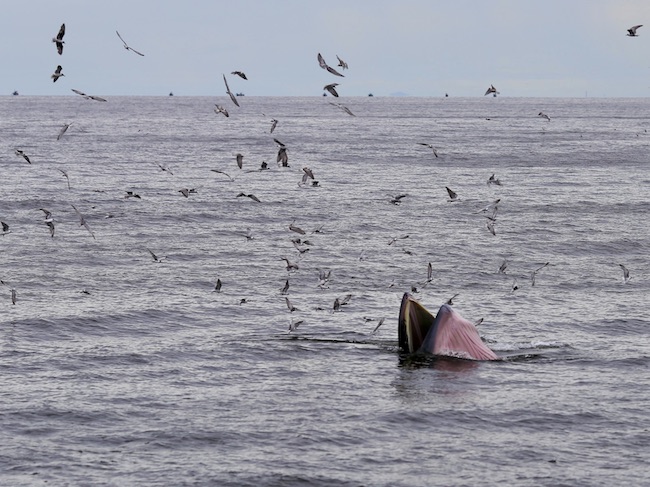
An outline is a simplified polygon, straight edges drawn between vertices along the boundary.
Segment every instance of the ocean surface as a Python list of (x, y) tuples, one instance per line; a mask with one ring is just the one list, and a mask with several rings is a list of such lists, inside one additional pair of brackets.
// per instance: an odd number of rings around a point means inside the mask
[[(0, 219), (9, 226), (0, 238), (0, 422), (0, 485), (199, 486), (472, 486), (479, 485), (554, 486), (647, 485), (650, 444), (650, 217), (650, 99), (604, 99), (239, 97), (240, 109), (226, 97), (109, 97), (102, 103), (74, 95), (57, 97), (0, 96)], [(452, 296), (454, 308), (471, 322), (483, 318), (479, 333), (503, 360), (495, 363), (402, 355), (397, 348), (397, 317), (403, 292), (410, 292), (433, 313)], [(279, 167), (275, 139), (286, 146), (289, 167)], [(499, 199), (493, 235), (487, 227), (490, 204)], [(213, 112), (215, 102), (229, 109), (230, 118)], [(308, 166), (319, 184), (302, 180)], [(456, 192), (460, 201), (450, 202), (445, 186)], [(59, 141), (56, 137), (65, 123), (73, 123)], [(53, 238), (43, 208), (52, 214)], [(428, 263), (434, 268), (431, 282), (426, 284)], [(341, 102), (355, 117), (328, 102)], [(22, 149), (32, 164), (13, 152)], [(619, 264), (630, 270), (628, 283)], [(486, 184), (492, 174), (501, 184)]]

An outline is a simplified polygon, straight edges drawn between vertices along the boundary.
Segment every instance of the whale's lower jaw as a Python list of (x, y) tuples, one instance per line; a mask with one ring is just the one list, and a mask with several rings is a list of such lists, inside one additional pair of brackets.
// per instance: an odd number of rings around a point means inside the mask
[(409, 353), (422, 353), (474, 360), (499, 360), (498, 356), (488, 347), (483, 343), (475, 326), (446, 304), (442, 305), (435, 317), (409, 294), (405, 292), (402, 301), (398, 323), (398, 332), (399, 346), (402, 351)]

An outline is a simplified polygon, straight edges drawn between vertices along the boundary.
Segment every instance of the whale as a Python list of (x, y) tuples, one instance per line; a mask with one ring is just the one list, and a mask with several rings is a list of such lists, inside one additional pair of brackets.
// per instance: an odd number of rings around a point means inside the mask
[(501, 360), (494, 351), (484, 344), (475, 325), (464, 318), (448, 304), (443, 304), (436, 315), (432, 314), (408, 292), (403, 295), (400, 309), (398, 323), (398, 337), (399, 347), (402, 352), (413, 354), (427, 354), (439, 356), (478, 361)]

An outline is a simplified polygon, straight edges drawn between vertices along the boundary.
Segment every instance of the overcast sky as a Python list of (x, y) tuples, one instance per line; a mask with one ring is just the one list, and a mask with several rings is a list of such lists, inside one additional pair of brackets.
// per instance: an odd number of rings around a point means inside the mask
[[(650, 0), (641, 0), (243, 0), (10, 0), (3, 2), (0, 20), (2, 73), (0, 79), (0, 96), (17, 90), (24, 95), (72, 95), (71, 87), (96, 95), (223, 95), (222, 72), (228, 75), (232, 91), (261, 96), (321, 96), (323, 85), (337, 81), (340, 96), (386, 96), (397, 93), (420, 96), (482, 96), (491, 83), (505, 96), (530, 97), (644, 97), (650, 95)], [(336, 54), (350, 65), (340, 79), (321, 69), (316, 59), (320, 51), (329, 65), (337, 66)], [(66, 24), (64, 55), (59, 56), (52, 41), (62, 23)], [(625, 36), (629, 26), (647, 23), (636, 38)], [(124, 49), (116, 29), (131, 46), (145, 54), (144, 58)], [(60, 63), (66, 76), (53, 83), (50, 76)], [(231, 77), (234, 70), (246, 72), (248, 81)]]

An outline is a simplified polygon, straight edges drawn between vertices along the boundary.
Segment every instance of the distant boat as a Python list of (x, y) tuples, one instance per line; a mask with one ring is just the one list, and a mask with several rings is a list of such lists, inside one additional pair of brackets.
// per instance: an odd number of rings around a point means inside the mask
[(374, 96), (371, 92), (370, 94), (369, 92), (368, 97), (373, 97)]
[(174, 96), (173, 92), (171, 92), (170, 91), (169, 96)]
[(14, 96), (18, 96), (19, 94), (19, 92), (17, 91), (15, 91), (11, 94)]
[(236, 93), (236, 96), (245, 96), (245, 94), (240, 92), (241, 93)]

